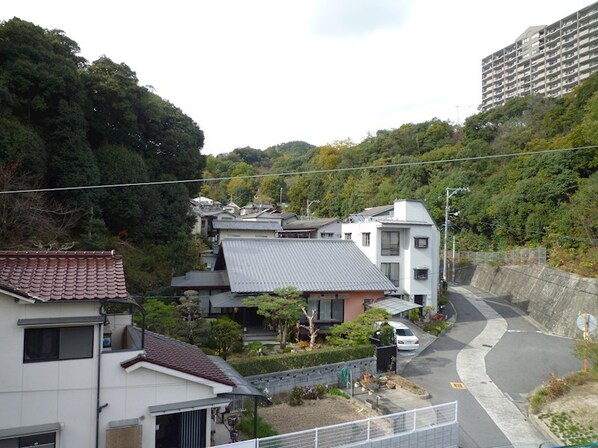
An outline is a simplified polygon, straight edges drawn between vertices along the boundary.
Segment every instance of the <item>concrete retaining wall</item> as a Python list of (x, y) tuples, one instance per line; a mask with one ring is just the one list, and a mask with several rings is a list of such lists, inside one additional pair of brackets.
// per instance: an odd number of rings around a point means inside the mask
[(376, 357), (362, 359), (309, 368), (292, 370), (261, 375), (249, 376), (244, 378), (248, 381), (255, 387), (263, 390), (267, 388), (269, 395), (273, 395), (283, 392), (287, 392), (291, 390), (296, 386), (314, 385), (319, 384), (337, 386), (340, 372), (343, 367), (348, 367), (352, 375), (353, 382), (360, 378), (367, 371), (371, 373), (376, 373)]
[(465, 269), (457, 271), (455, 281), (465, 283), (498, 296), (504, 296), (513, 304), (527, 313), (550, 332), (558, 335), (570, 337), (578, 337), (582, 335), (576, 324), (577, 317), (586, 311), (598, 318), (598, 279), (594, 279), (581, 277), (542, 265), (518, 265), (495, 267), (488, 265), (478, 265), (471, 276), (471, 269)]

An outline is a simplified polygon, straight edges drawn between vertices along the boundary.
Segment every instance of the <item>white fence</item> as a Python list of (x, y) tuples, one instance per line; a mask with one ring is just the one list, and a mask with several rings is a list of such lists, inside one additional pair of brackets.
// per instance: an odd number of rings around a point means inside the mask
[(457, 421), (457, 402), (449, 403), (382, 416), (298, 432), (224, 445), (219, 447), (236, 448), (321, 448), (348, 447), (373, 441), (405, 436), (417, 432), (454, 425)]

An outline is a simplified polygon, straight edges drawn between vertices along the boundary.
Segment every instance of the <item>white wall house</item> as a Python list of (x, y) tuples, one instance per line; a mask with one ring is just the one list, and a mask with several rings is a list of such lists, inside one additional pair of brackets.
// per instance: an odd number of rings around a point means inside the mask
[(393, 207), (378, 207), (366, 210), (360, 214), (351, 215), (348, 222), (342, 225), (343, 238), (353, 240), (367, 256), (398, 288), (397, 292), (405, 299), (423, 306), (432, 306), (436, 311), (439, 280), (440, 252), (440, 236), (439, 231), (422, 201), (406, 200), (396, 200)]
[(196, 347), (133, 327), (130, 314), (104, 316), (103, 311), (105, 302), (127, 301), (121, 258), (110, 252), (2, 252), (0, 256), (0, 339), (3, 345), (0, 367), (0, 448), (10, 448), (34, 446), (69, 448), (95, 447), (160, 448), (209, 446), (211, 410), (227, 404), (230, 399), (223, 395), (233, 391), (234, 382)]
[(248, 221), (239, 219), (237, 220), (217, 220), (212, 223), (214, 231), (217, 232), (216, 242), (219, 244), (226, 238), (275, 238), (278, 231), (282, 230), (280, 222), (268, 221)]

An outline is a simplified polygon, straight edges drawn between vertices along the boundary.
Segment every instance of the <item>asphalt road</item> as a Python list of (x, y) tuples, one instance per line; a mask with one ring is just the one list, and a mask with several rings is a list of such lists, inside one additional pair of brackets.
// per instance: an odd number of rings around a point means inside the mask
[[(458, 400), (460, 432), (460, 446), (464, 448), (513, 447), (512, 443), (469, 390), (456, 388), (462, 381), (457, 372), (456, 365), (457, 354), (465, 348), (486, 328), (486, 320), (481, 312), (460, 294), (450, 292), (449, 297), (457, 316), (456, 323), (446, 333), (425, 349), (404, 368), (402, 375), (425, 387), (431, 395), (431, 403), (437, 404)], [(507, 323), (507, 330), (496, 344), (489, 346), (484, 366), (479, 366), (480, 371), (484, 369), (495, 385), (523, 411), (526, 407), (526, 396), (546, 379), (551, 372), (561, 375), (581, 368), (581, 362), (571, 355), (571, 340), (539, 333), (535, 327), (509, 306), (498, 303), (487, 302)]]

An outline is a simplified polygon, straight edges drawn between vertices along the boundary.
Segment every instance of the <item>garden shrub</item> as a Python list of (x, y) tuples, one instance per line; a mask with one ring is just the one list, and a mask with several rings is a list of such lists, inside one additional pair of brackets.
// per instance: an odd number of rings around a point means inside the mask
[[(254, 418), (253, 413), (247, 412), (243, 414), (237, 427), (238, 430), (252, 438), (254, 434)], [(260, 438), (268, 437), (278, 435), (278, 434), (274, 429), (268, 422), (264, 421), (262, 417), (258, 415), (257, 420), (257, 437)]]
[(304, 392), (303, 388), (299, 386), (295, 386), (291, 391), (289, 398), (289, 405), (292, 406), (298, 406), (303, 404), (303, 398)]
[(558, 398), (564, 394), (568, 389), (567, 383), (564, 378), (560, 378), (553, 373), (551, 373), (547, 381), (544, 385), (544, 389), (546, 390), (548, 398), (551, 400)]
[(290, 394), (289, 399), (289, 404), (292, 406), (297, 406), (303, 404), (303, 400), (317, 400), (323, 398), (326, 393), (326, 388), (323, 384), (318, 384), (314, 386), (297, 386), (293, 388)]
[(374, 357), (376, 348), (372, 345), (365, 346), (345, 347), (323, 348), (319, 350), (306, 351), (255, 358), (230, 360), (229, 364), (243, 376), (249, 376), (317, 366), (349, 361), (353, 360)]

